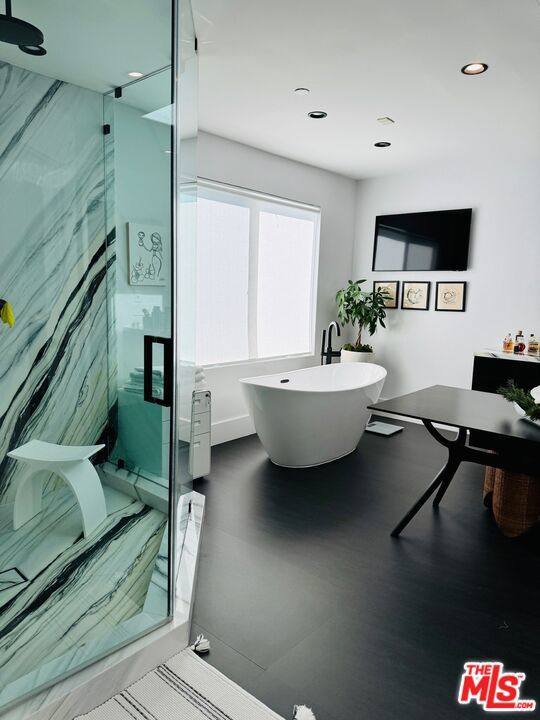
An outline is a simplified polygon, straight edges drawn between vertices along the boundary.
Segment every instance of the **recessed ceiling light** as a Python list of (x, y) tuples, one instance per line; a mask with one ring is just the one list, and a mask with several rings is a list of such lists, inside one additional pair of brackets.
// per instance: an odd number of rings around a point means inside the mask
[(375, 147), (384, 148), (391, 146), (391, 143), (386, 141), (381, 141), (374, 143), (374, 145)]
[(384, 125), (393, 124), (396, 122), (391, 118), (387, 116), (384, 116), (382, 117), (377, 118), (377, 122), (378, 122)]
[(144, 73), (137, 71), (132, 71), (128, 73), (128, 76), (134, 78), (139, 78), (143, 77)]
[(301, 95), (308, 95), (310, 92), (311, 91), (307, 88), (303, 87), (299, 87), (294, 90), (295, 95), (296, 94)]
[(327, 113), (323, 111), (312, 111), (308, 113), (308, 117), (312, 118), (313, 119), (323, 119), (327, 117)]
[(484, 73), (488, 69), (488, 65), (484, 63), (471, 63), (462, 67), (461, 70), (462, 73), (468, 75), (476, 75)]

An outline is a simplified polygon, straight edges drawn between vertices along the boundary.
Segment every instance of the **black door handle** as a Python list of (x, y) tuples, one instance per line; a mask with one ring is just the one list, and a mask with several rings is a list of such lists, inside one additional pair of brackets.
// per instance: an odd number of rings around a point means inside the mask
[[(173, 346), (171, 338), (145, 335), (144, 338), (144, 401), (167, 407), (172, 405), (173, 362), (172, 353)], [(163, 390), (162, 397), (155, 397), (153, 393), (153, 348), (156, 343), (163, 345), (164, 366), (163, 369)]]

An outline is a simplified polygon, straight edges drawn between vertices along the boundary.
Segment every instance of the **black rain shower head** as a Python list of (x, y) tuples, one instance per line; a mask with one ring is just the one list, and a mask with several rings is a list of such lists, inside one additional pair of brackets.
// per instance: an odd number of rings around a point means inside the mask
[(0, 14), (0, 41), (16, 45), (24, 52), (33, 55), (46, 55), (46, 50), (42, 46), (44, 39), (43, 33), (35, 26), (12, 15), (11, 0), (5, 0), (5, 14)]

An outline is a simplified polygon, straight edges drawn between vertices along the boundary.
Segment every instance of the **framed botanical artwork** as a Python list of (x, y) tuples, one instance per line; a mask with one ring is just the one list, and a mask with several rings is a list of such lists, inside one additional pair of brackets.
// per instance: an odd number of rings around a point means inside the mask
[(436, 297), (435, 310), (440, 311), (465, 312), (466, 288), (466, 282), (436, 282)]
[(373, 286), (373, 291), (382, 290), (386, 291), (385, 307), (392, 309), (398, 308), (399, 285), (400, 281), (386, 281), (383, 280), (379, 281), (374, 281)]
[(169, 265), (169, 251), (167, 231), (162, 227), (129, 222), (128, 227), (129, 269), (128, 280), (130, 285), (157, 286), (166, 286), (170, 272)]
[(401, 299), (401, 308), (408, 310), (429, 310), (429, 305), (431, 282), (426, 282), (422, 281), (418, 282), (410, 281), (404, 281)]

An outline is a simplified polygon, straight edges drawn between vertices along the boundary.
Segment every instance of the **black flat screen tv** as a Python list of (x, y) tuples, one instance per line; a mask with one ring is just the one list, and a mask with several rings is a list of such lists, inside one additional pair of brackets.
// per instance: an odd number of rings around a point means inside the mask
[(451, 210), (377, 216), (376, 221), (372, 271), (461, 271), (467, 269), (472, 208)]

